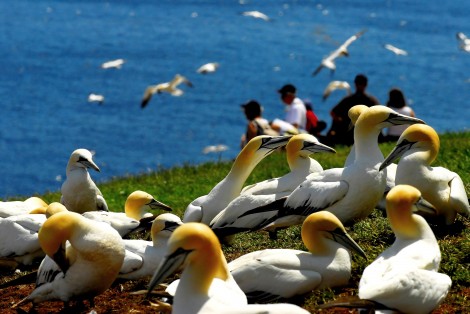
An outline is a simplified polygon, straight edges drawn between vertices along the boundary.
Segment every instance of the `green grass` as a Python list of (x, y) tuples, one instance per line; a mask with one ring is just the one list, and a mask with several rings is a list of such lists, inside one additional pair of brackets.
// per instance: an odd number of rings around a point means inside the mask
[[(208, 193), (214, 185), (224, 177), (230, 169), (232, 161), (207, 163), (200, 165), (187, 165), (170, 169), (160, 169), (154, 172), (114, 179), (99, 186), (111, 210), (122, 211), (126, 197), (135, 190), (140, 189), (152, 194), (159, 200), (173, 207), (176, 214), (181, 217), (187, 205), (197, 197)], [(434, 228), (442, 253), (441, 272), (448, 274), (453, 280), (452, 289), (445, 301), (446, 309), (436, 312), (443, 313), (458, 312), (462, 313), (469, 309), (470, 287), (470, 222), (460, 216), (455, 224), (447, 230), (440, 228)], [(353, 275), (348, 286), (339, 288), (316, 291), (294, 302), (315, 313), (315, 306), (332, 300), (337, 297), (357, 294), (357, 285), (364, 267), (386, 248), (393, 243), (394, 237), (387, 220), (381, 212), (376, 209), (370, 217), (348, 228), (348, 232), (359, 244), (369, 257), (368, 261), (357, 257), (353, 257)], [(270, 240), (265, 233), (240, 234), (235, 237), (231, 246), (224, 246), (224, 251), (229, 261), (238, 256), (256, 250), (270, 248), (286, 248), (305, 249), (300, 239), (300, 226), (295, 226), (280, 232), (278, 240)], [(441, 148), (439, 156), (433, 165), (446, 167), (458, 173), (466, 184), (467, 194), (470, 190), (470, 132), (461, 132), (457, 133), (448, 133), (441, 135)], [(267, 178), (278, 177), (289, 171), (283, 151), (268, 157), (259, 164), (250, 176), (246, 184), (254, 183)], [(337, 154), (318, 154), (314, 156), (326, 169), (332, 167), (342, 167), (349, 151), (349, 147), (337, 147)], [(51, 192), (40, 196), (48, 202), (59, 201), (60, 192)], [(388, 155), (395, 143), (380, 144), (384, 155)]]

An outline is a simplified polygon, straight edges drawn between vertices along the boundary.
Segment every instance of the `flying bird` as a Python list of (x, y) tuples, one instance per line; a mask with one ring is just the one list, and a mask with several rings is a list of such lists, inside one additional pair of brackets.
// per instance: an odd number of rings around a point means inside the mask
[(113, 68), (120, 69), (125, 62), (125, 60), (123, 59), (115, 59), (117, 60), (108, 61), (103, 63), (101, 66), (102, 69), (106, 69)]
[(206, 154), (211, 153), (215, 153), (222, 152), (228, 150), (229, 147), (227, 145), (219, 144), (217, 145), (211, 145), (207, 146), (203, 149), (203, 153)]
[(362, 30), (349, 38), (338, 48), (325, 58), (321, 61), (321, 63), (312, 74), (314, 76), (320, 72), (322, 68), (329, 68), (331, 71), (332, 74), (336, 70), (335, 59), (342, 56), (349, 56), (348, 47), (350, 45), (356, 40), (364, 34), (366, 30)]
[(325, 101), (333, 91), (339, 89), (343, 89), (347, 91), (348, 95), (351, 94), (351, 88), (349, 83), (345, 81), (331, 81), (327, 86), (324, 91), (323, 93), (322, 100)]
[(184, 93), (183, 90), (177, 88), (177, 86), (183, 83), (189, 86), (189, 87), (193, 87), (193, 84), (185, 77), (177, 73), (174, 78), (169, 82), (162, 83), (155, 85), (148, 86), (145, 91), (141, 104), (141, 108), (145, 108), (153, 95), (152, 94), (165, 92), (169, 93), (173, 96), (180, 96)]
[(212, 73), (216, 71), (220, 65), (220, 64), (216, 62), (211, 62), (213, 63), (208, 63), (203, 65), (197, 69), (197, 73), (204, 74)]
[(88, 102), (96, 102), (100, 104), (100, 105), (103, 104), (103, 103), (105, 99), (103, 95), (96, 94), (92, 93), (90, 93), (88, 97)]
[(391, 51), (397, 55), (407, 56), (408, 54), (408, 52), (402, 49), (396, 47), (390, 44), (386, 44), (385, 43), (384, 48)]
[(467, 52), (470, 52), (470, 39), (462, 32), (458, 32), (456, 35), (457, 38), (459, 43), (459, 48)]
[(243, 16), (247, 16), (264, 20), (265, 21), (270, 21), (270, 18), (265, 14), (261, 12), (257, 11), (246, 11), (242, 13)]

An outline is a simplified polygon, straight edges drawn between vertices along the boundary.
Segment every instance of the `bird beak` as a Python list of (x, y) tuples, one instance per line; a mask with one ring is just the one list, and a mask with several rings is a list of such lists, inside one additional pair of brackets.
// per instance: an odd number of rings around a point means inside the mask
[(387, 118), (385, 122), (389, 122), (393, 125), (414, 124), (426, 124), (423, 120), (413, 117), (411, 117), (404, 115), (396, 113), (390, 113), (388, 118)]
[(333, 240), (349, 249), (350, 250), (367, 259), (367, 257), (365, 253), (359, 245), (346, 233), (341, 229), (337, 228), (329, 233), (333, 236)]
[(261, 148), (267, 149), (271, 151), (284, 146), (288, 143), (289, 139), (293, 136), (288, 135), (290, 136), (280, 136), (266, 137), (262, 139), (262, 143), (259, 149), (263, 149)]
[(68, 269), (69, 269), (69, 262), (66, 256), (65, 248), (65, 244), (63, 245), (61, 245), (56, 253), (51, 257), (54, 261), (59, 267), (64, 274), (65, 274)]
[(325, 152), (336, 153), (335, 149), (332, 148), (319, 142), (306, 142), (308, 141), (304, 142), (302, 150), (306, 150), (313, 153), (318, 152)]
[(172, 211), (172, 208), (169, 206), (157, 200), (153, 199), (147, 204), (151, 209), (161, 209), (167, 211)]
[(170, 221), (165, 221), (163, 230), (167, 230), (173, 232), (178, 227), (182, 225), (181, 223)]
[(157, 284), (161, 283), (170, 275), (174, 272), (181, 266), (183, 265), (188, 255), (192, 251), (183, 249), (179, 247), (176, 251), (169, 255), (164, 258), (155, 272), (149, 284), (147, 292), (147, 298), (149, 297), (153, 289)]
[(421, 197), (414, 205), (414, 211), (418, 213), (423, 213), (427, 214), (436, 215), (437, 213), (437, 211), (435, 207), (430, 203), (423, 198)]
[(379, 171), (383, 170), (383, 169), (389, 165), (394, 161), (399, 158), (415, 144), (417, 142), (412, 142), (408, 141), (405, 139), (396, 145), (395, 147), (387, 157), (382, 163), (379, 168)]
[(100, 172), (100, 170), (99, 168), (93, 161), (81, 158), (77, 161), (83, 165), (87, 168), (91, 168), (98, 172)]

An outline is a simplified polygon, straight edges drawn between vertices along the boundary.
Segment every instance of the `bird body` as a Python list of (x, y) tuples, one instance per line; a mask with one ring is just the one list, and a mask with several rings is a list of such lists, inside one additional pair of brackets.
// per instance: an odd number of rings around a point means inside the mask
[(101, 65), (102, 70), (103, 69), (107, 69), (112, 68), (120, 69), (125, 62), (125, 60), (123, 59), (115, 59), (117, 60), (113, 60), (105, 62)]
[(50, 216), (43, 225), (39, 233), (39, 240), (43, 249), (48, 256), (44, 259), (38, 270), (38, 277), (36, 287), (30, 295), (19, 303), (30, 301), (36, 303), (52, 300), (60, 300), (66, 302), (79, 299), (92, 298), (108, 289), (116, 278), (123, 262), (125, 250), (122, 239), (115, 229), (105, 223), (93, 221), (73, 212), (61, 212)]
[(219, 68), (220, 64), (216, 62), (210, 62), (212, 63), (207, 63), (201, 66), (197, 69), (197, 73), (204, 74), (214, 73), (218, 68)]
[(103, 95), (91, 93), (88, 96), (88, 102), (96, 102), (100, 104), (102, 104), (104, 102), (105, 98)]
[(174, 78), (169, 82), (160, 83), (155, 85), (148, 86), (145, 91), (143, 98), (141, 102), (141, 108), (145, 108), (148, 104), (152, 97), (156, 93), (161, 93), (165, 92), (170, 94), (173, 96), (179, 96), (183, 95), (184, 91), (176, 87), (183, 83), (190, 87), (193, 87), (193, 84), (185, 77), (177, 73)]
[(396, 54), (397, 55), (407, 56), (408, 54), (408, 52), (402, 49), (396, 47), (390, 44), (386, 44), (385, 43), (384, 48)]
[(167, 211), (171, 211), (171, 208), (157, 200), (147, 192), (136, 190), (127, 197), (124, 208), (124, 212), (91, 211), (83, 213), (84, 217), (94, 220), (105, 222), (109, 224), (115, 229), (116, 229), (123, 238), (133, 232), (148, 229), (151, 225), (152, 222), (157, 216), (149, 212), (150, 210), (161, 209)]
[(34, 210), (38, 208), (46, 208), (48, 204), (38, 197), (30, 197), (23, 201), (4, 201), (0, 202), (0, 218), (4, 218), (17, 215), (23, 214), (27, 214)]
[(61, 187), (61, 193), (62, 193), (60, 202), (70, 211), (81, 213), (88, 211), (96, 211), (101, 210), (108, 211), (108, 206), (101, 192), (91, 178), (87, 169), (91, 168), (96, 171), (101, 171), (92, 158), (92, 153), (85, 149), (76, 149), (71, 155), (67, 164), (66, 173), (67, 177)]
[(466, 52), (470, 52), (470, 38), (469, 38), (462, 32), (458, 32), (456, 35), (459, 44), (459, 48), (464, 51)]
[(346, 90), (346, 91), (348, 95), (351, 94), (351, 88), (349, 83), (345, 81), (340, 81), (334, 80), (336, 81), (332, 81), (328, 84), (323, 93), (322, 100), (325, 101), (334, 90), (341, 89)]
[(336, 70), (336, 66), (335, 61), (338, 57), (345, 56), (349, 56), (348, 47), (356, 40), (364, 34), (365, 30), (362, 30), (349, 38), (339, 47), (322, 60), (321, 63), (316, 69), (313, 73), (314, 76), (320, 72), (322, 68), (326, 68), (330, 69), (332, 74)]
[(207, 224), (234, 199), (239, 195), (247, 178), (258, 163), (264, 158), (280, 147), (286, 145), (290, 137), (288, 136), (268, 136), (262, 135), (251, 139), (247, 145), (242, 149), (236, 158), (229, 173), (206, 195), (201, 196), (197, 198), (188, 205), (185, 211), (182, 222), (201, 222)]
[(244, 16), (246, 16), (261, 19), (265, 21), (270, 21), (270, 18), (265, 14), (259, 11), (246, 11), (241, 14)]
[(470, 207), (464, 184), (460, 176), (456, 173), (444, 167), (432, 167), (431, 165), (438, 155), (440, 145), (439, 136), (432, 127), (425, 125), (416, 125), (408, 127), (401, 135), (394, 149), (390, 153), (381, 165), (381, 169), (387, 166), (396, 159), (400, 158), (396, 171), (395, 184), (405, 184), (413, 186), (419, 189), (424, 199), (433, 205), (437, 211), (437, 215), (444, 218), (445, 223), (449, 225), (453, 223), (458, 213), (466, 217), (470, 217)]
[(339, 286), (347, 284), (351, 275), (351, 259), (349, 249), (365, 257), (364, 252), (347, 234), (341, 222), (331, 213), (323, 211), (312, 214), (304, 221), (301, 232), (303, 241), (309, 251), (308, 252), (290, 249), (267, 249), (246, 254), (230, 262), (228, 266), (235, 280), (245, 293), (250, 301), (260, 303), (281, 298), (289, 298), (307, 293), (316, 289)]
[(403, 313), (429, 313), (439, 305), (444, 299), (451, 286), (451, 279), (446, 275), (438, 272), (441, 256), (438, 243), (431, 229), (425, 220), (419, 215), (412, 213), (412, 208), (421, 196), (419, 190), (411, 186), (405, 185), (396, 185), (387, 196), (387, 215), (396, 237), (395, 242), (375, 259), (376, 260), (365, 268), (359, 283), (359, 297), (381, 303), (390, 308), (395, 309)]

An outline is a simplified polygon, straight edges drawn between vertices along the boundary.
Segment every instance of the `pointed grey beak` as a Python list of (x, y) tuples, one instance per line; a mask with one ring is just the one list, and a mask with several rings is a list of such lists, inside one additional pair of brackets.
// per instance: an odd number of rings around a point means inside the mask
[(165, 221), (163, 230), (167, 230), (173, 232), (178, 227), (182, 225), (182, 223), (175, 222), (171, 221)]
[(169, 206), (157, 200), (153, 199), (147, 204), (151, 209), (161, 209), (167, 211), (172, 211), (172, 208)]
[(379, 168), (379, 172), (385, 168), (389, 165), (394, 161), (399, 158), (415, 144), (417, 142), (412, 142), (405, 140), (401, 141), (399, 141), (399, 142), (382, 163)]
[(323, 152), (336, 153), (335, 149), (332, 148), (319, 142), (312, 142), (304, 141), (302, 150), (306, 150), (313, 153), (319, 152)]
[(100, 172), (100, 170), (98, 166), (91, 160), (85, 159), (80, 157), (78, 161), (80, 163), (86, 167), (86, 168), (90, 168), (96, 170), (94, 171)]
[(436, 209), (433, 205), (423, 198), (421, 197), (414, 205), (415, 208), (417, 213), (424, 213), (434, 215), (438, 214)]
[(411, 117), (396, 113), (390, 113), (389, 116), (386, 121), (392, 124), (393, 125), (414, 124), (427, 124), (422, 120), (417, 118)]
[(183, 265), (188, 255), (191, 251), (180, 248), (174, 252), (164, 258), (161, 262), (159, 266), (156, 270), (149, 284), (147, 292), (147, 298), (149, 297), (154, 287), (158, 284), (162, 282), (169, 276), (174, 272), (181, 266)]
[(335, 229), (329, 233), (333, 236), (334, 241), (344, 246), (348, 249), (367, 259), (367, 257), (365, 253), (362, 249), (349, 235), (339, 228)]
[(262, 139), (262, 143), (259, 149), (263, 149), (262, 148), (271, 150), (272, 151), (276, 149), (286, 145), (292, 136), (288, 135), (290, 136), (280, 136), (266, 137)]

